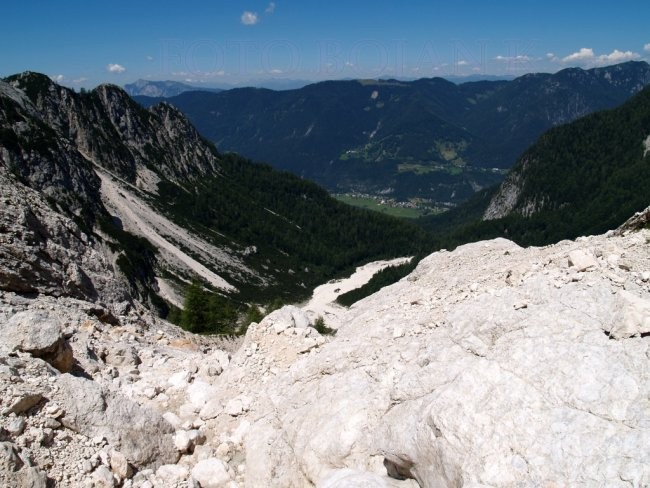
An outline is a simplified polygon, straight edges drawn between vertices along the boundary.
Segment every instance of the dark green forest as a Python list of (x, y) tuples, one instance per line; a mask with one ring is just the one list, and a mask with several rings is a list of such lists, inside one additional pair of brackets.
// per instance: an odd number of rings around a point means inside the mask
[(410, 262), (395, 266), (390, 266), (381, 270), (374, 274), (370, 280), (365, 285), (340, 295), (335, 302), (345, 306), (350, 306), (360, 300), (375, 293), (384, 287), (394, 283), (398, 281), (412, 272), (420, 261), (421, 257), (420, 256), (412, 258)]
[(240, 245), (255, 245), (257, 251), (246, 258), (249, 265), (273, 267), (283, 282), (264, 291), (256, 286), (248, 290), (243, 282), (240, 287), (243, 300), (270, 300), (279, 296), (287, 301), (307, 298), (312, 287), (367, 261), (420, 253), (433, 249), (435, 245), (429, 234), (412, 223), (346, 205), (331, 198), (327, 192), (313, 183), (273, 169), (269, 166), (253, 163), (233, 154), (221, 155), (219, 175), (205, 179), (190, 192), (168, 181), (159, 183), (159, 205), (176, 220), (184, 223), (208, 238), (219, 239), (219, 235), (227, 235), (230, 240)]
[[(643, 144), (650, 133), (650, 89), (646, 88), (619, 108), (589, 115), (570, 124), (552, 129), (545, 134), (521, 156), (520, 162), (511, 172), (521, 174), (524, 182), (517, 206), (511, 214), (504, 218), (490, 221), (480, 220), (496, 188), (481, 192), (465, 204), (443, 215), (420, 219), (421, 225), (435, 233), (441, 245), (450, 248), (461, 243), (502, 236), (510, 239), (521, 245), (543, 245), (584, 235), (600, 234), (617, 227), (632, 215), (650, 205), (650, 153)], [(543, 202), (538, 211), (529, 217), (523, 217), (519, 211), (529, 201)]]

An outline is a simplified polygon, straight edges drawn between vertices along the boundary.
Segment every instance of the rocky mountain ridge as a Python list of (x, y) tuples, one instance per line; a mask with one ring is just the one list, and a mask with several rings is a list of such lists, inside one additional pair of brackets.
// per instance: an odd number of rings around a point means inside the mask
[(141, 306), (112, 313), (86, 301), (43, 294), (32, 298), (2, 291), (0, 310), (0, 378), (4, 394), (0, 399), (0, 479), (6, 486), (199, 487), (380, 487), (499, 486), (550, 484), (578, 486), (645, 486), (650, 482), (648, 376), (650, 317), (649, 209), (622, 231), (539, 248), (522, 248), (503, 238), (430, 254), (409, 277), (346, 309), (331, 305), (325, 320), (339, 328), (335, 336), (321, 336), (310, 324), (310, 310), (286, 306), (253, 325), (240, 345), (187, 333), (156, 318)]

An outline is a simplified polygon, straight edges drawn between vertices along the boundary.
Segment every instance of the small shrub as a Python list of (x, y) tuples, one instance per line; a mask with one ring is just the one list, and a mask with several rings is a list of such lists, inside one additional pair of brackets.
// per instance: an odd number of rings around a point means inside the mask
[(314, 322), (313, 327), (322, 335), (327, 335), (332, 336), (336, 334), (337, 330), (327, 326), (323, 317), (319, 316)]

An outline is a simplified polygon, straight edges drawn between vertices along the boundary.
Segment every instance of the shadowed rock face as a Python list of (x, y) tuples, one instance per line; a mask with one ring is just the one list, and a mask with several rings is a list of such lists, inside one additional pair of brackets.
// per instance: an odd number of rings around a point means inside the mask
[[(137, 175), (150, 175), (153, 187), (162, 176), (172, 181), (186, 182), (217, 170), (217, 157), (203, 141), (186, 119), (170, 106), (163, 105), (147, 111), (142, 109), (117, 87), (102, 86), (87, 94), (81, 94), (57, 85), (44, 75), (28, 72), (0, 81), (0, 182), (3, 201), (0, 207), (0, 289), (25, 293), (43, 293), (110, 302), (127, 301), (141, 292), (130, 288), (127, 277), (121, 277), (115, 271), (116, 251), (96, 236), (98, 222), (111, 219), (101, 200), (100, 183), (93, 164), (101, 166), (126, 183), (136, 183)], [(157, 175), (145, 167), (154, 164)], [(145, 270), (143, 277), (153, 272)]]

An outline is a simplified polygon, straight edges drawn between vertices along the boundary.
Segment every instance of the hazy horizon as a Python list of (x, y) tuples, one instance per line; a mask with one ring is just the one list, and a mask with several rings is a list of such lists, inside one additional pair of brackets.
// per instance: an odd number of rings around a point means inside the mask
[(195, 85), (212, 86), (225, 85), (244, 86), (264, 80), (300, 80), (315, 82), (329, 79), (454, 77), (475, 75), (516, 77), (531, 72), (555, 72), (568, 67), (590, 68), (650, 58), (650, 38), (645, 20), (650, 17), (650, 4), (622, 0), (613, 7), (552, 0), (542, 5), (510, 0), (491, 5), (476, 1), (455, 1), (446, 4), (418, 1), (402, 4), (386, 1), (323, 5), (316, 2), (291, 0), (210, 3), (193, 0), (181, 4), (164, 0), (153, 6), (118, 0), (109, 6), (72, 0), (59, 5), (26, 0), (4, 6), (5, 25), (0, 37), (6, 48), (0, 61), (0, 77), (28, 70), (45, 73), (60, 83), (75, 87), (92, 87), (105, 82), (121, 85), (140, 79), (177, 81)]

